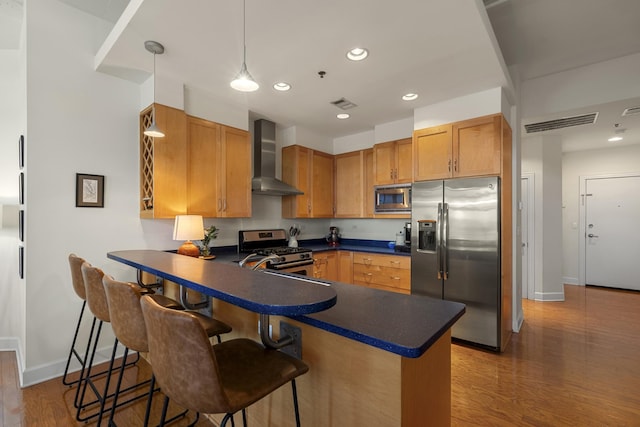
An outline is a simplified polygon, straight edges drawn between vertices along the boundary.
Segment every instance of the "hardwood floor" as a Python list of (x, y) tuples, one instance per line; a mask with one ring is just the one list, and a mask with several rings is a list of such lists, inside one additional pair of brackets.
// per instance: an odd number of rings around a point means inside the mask
[[(545, 302), (523, 301), (525, 322), (519, 334), (514, 334), (508, 349), (501, 355), (456, 345), (452, 346), (452, 426), (640, 426), (640, 292), (619, 291), (589, 287), (565, 286), (566, 302)], [(23, 389), (19, 389), (14, 353), (0, 351), (0, 427), (63, 426), (96, 425), (75, 422), (72, 402), (75, 389), (63, 386), (59, 378)], [(120, 427), (141, 425), (145, 406), (144, 401), (118, 409), (116, 421)], [(128, 381), (150, 377), (149, 367), (142, 361), (139, 367), (128, 369)], [(162, 398), (155, 398), (153, 421), (158, 420)], [(184, 427), (192, 418), (191, 414), (187, 419), (171, 425)], [(211, 422), (202, 419), (197, 426), (213, 426)], [(175, 414), (179, 409), (171, 407), (170, 412)]]
[(565, 285), (566, 302), (539, 302), (523, 300), (524, 322), (519, 334), (514, 334), (507, 351), (499, 355), (453, 345), (452, 354), (452, 426), (640, 426), (640, 292), (635, 292)]

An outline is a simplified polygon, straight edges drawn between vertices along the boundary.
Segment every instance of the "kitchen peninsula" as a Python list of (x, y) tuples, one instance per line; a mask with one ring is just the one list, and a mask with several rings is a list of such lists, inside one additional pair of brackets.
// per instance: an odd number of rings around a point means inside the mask
[[(298, 380), (298, 391), (302, 425), (309, 426), (347, 425), (352, 426), (445, 426), (450, 424), (451, 398), (450, 355), (450, 328), (464, 312), (464, 305), (420, 296), (410, 296), (334, 282), (326, 282), (244, 269), (230, 262), (202, 260), (160, 251), (135, 250), (110, 252), (109, 258), (213, 297), (212, 306), (214, 315), (233, 326), (233, 337), (242, 336), (257, 339), (259, 313), (272, 315), (271, 324), (276, 336), (281, 321), (301, 329), (302, 358), (310, 367), (310, 372)], [(270, 397), (251, 406), (249, 411), (252, 426), (285, 426), (293, 423), (289, 390), (278, 390)]]

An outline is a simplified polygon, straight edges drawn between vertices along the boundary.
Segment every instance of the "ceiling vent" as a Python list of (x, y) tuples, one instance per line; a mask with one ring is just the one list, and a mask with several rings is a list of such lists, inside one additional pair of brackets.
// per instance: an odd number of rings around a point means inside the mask
[(526, 133), (533, 133), (553, 130), (582, 125), (595, 123), (598, 116), (598, 112), (593, 113), (563, 118), (541, 122), (528, 124), (525, 125)]
[(636, 106), (638, 107), (633, 107), (625, 109), (622, 114), (623, 117), (637, 114), (640, 114), (640, 106)]
[(344, 98), (341, 98), (337, 100), (330, 103), (343, 110), (347, 110), (358, 106), (354, 103)]

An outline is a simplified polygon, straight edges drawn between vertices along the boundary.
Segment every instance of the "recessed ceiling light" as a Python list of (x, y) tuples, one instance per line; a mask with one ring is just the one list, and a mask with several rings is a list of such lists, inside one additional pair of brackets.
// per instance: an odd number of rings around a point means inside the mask
[(336, 115), (337, 118), (342, 120), (345, 119), (349, 118), (350, 116), (349, 114), (345, 113), (341, 113)]
[(354, 48), (349, 51), (348, 51), (346, 55), (349, 60), (356, 61), (360, 61), (364, 59), (368, 56), (368, 50), (364, 48)]
[(616, 137), (612, 137), (607, 140), (610, 142), (616, 142), (622, 140), (623, 138), (619, 136), (614, 136)]
[(404, 95), (403, 94), (402, 99), (406, 101), (410, 101), (414, 100), (418, 98), (418, 94), (412, 93), (408, 93)]
[(273, 85), (274, 89), (278, 91), (287, 91), (291, 89), (291, 85), (285, 82), (278, 82)]

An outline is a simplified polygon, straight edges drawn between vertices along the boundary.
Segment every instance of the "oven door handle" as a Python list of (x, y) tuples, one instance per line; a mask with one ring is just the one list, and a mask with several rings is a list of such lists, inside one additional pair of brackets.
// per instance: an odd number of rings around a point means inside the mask
[(313, 260), (309, 259), (304, 260), (288, 262), (281, 264), (272, 265), (271, 264), (270, 269), (275, 270), (281, 270), (298, 267), (300, 266), (311, 265), (313, 264)]

